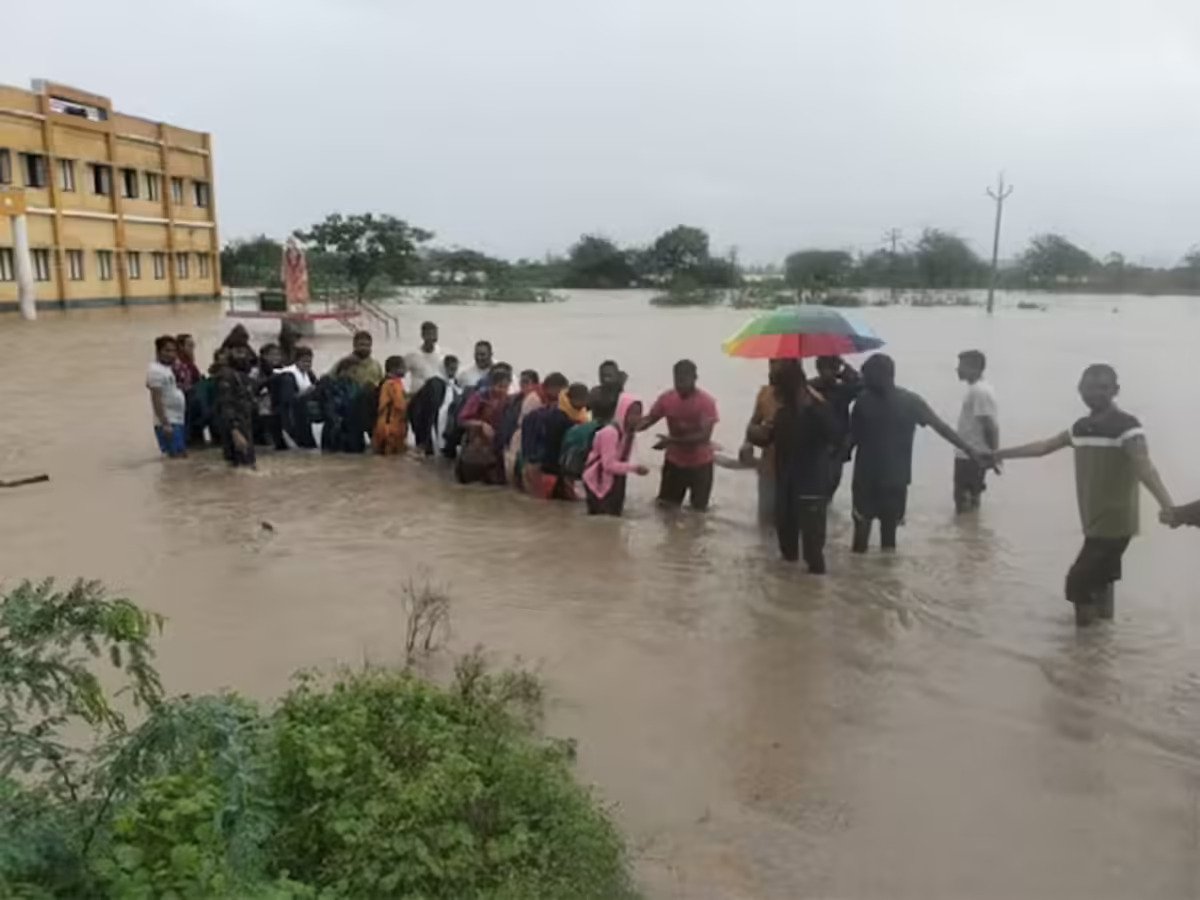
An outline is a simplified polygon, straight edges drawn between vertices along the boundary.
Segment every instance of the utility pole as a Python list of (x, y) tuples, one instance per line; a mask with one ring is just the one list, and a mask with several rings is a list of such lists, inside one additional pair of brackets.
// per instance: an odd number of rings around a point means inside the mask
[(1001, 172), (998, 177), (996, 189), (988, 188), (987, 193), (995, 202), (996, 208), (990, 278), (987, 301), (987, 311), (989, 315), (993, 313), (994, 307), (994, 296), (998, 273), (998, 253), (1003, 207), (1004, 202), (1012, 193), (1013, 187), (1005, 184), (1003, 172)]
[(897, 251), (898, 243), (902, 237), (902, 231), (898, 228), (892, 228), (884, 234), (884, 241), (890, 243), (889, 281), (890, 293), (890, 302), (894, 305), (897, 301), (898, 288), (896, 282), (897, 258)]

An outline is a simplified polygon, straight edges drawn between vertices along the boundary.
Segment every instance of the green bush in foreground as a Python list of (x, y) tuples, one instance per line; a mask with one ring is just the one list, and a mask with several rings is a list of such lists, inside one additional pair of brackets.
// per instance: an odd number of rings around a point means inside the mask
[[(109, 600), (98, 585), (79, 583), (64, 595), (48, 583), (22, 586), (0, 598), (0, 895), (27, 898), (498, 898), (512, 900), (633, 897), (621, 836), (591, 795), (572, 778), (570, 745), (539, 737), (540, 685), (526, 673), (487, 674), (478, 654), (462, 659), (448, 689), (404, 671), (369, 669), (328, 676), (305, 674), (270, 713), (233, 694), (162, 700), (147, 638), (156, 620), (125, 600)], [(149, 714), (132, 730), (112, 708), (85, 663), (104, 654), (124, 673)], [(97, 740), (90, 749), (69, 750), (57, 731), (75, 719), (93, 725)]]

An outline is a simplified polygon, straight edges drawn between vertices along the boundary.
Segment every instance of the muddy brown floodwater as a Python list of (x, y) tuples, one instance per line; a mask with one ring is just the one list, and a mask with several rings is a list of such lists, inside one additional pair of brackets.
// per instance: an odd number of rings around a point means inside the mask
[[(535, 503), (506, 491), (455, 486), (435, 467), (412, 460), (264, 454), (257, 473), (230, 472), (211, 454), (168, 465), (156, 456), (143, 377), (155, 334), (192, 331), (206, 356), (230, 324), (214, 306), (47, 314), (35, 324), (0, 318), (0, 478), (50, 472), (52, 483), (0, 493), (0, 577), (94, 576), (170, 618), (159, 652), (164, 678), (173, 693), (233, 687), (264, 699), (280, 693), (297, 667), (401, 658), (400, 583), (423, 573), (451, 588), (454, 651), (482, 643), (499, 663), (519, 657), (541, 669), (550, 689), (550, 731), (579, 739), (581, 773), (617, 808), (649, 896), (691, 898), (1176, 898), (1200, 896), (1198, 781), (1200, 777), (1200, 533), (1160, 529), (1145, 498), (1142, 536), (1129, 551), (1115, 625), (1077, 636), (1059, 584), (1079, 541), (1069, 455), (1011, 465), (991, 486), (980, 516), (956, 521), (950, 500), (951, 451), (928, 432), (919, 435), (909, 522), (896, 557), (851, 558), (846, 488), (831, 510), (830, 576), (819, 580), (778, 562), (772, 537), (755, 527), (753, 475), (719, 470), (712, 514), (665, 517), (653, 509), (654, 477), (633, 484), (625, 521), (590, 521), (579, 508)], [(957, 350), (977, 346), (988, 353), (1005, 439), (1035, 439), (1060, 430), (1080, 414), (1074, 384), (1084, 364), (1107, 359), (1120, 369), (1126, 407), (1142, 418), (1164, 477), (1180, 501), (1200, 496), (1194, 366), (1200, 304), (1192, 300), (1061, 300), (1053, 312), (887, 309), (866, 312), (898, 361), (899, 377), (953, 422), (962, 390), (953, 376)], [(747, 316), (731, 310), (656, 310), (640, 294), (587, 294), (553, 307), (398, 308), (408, 350), (424, 317), (440, 322), (444, 345), (466, 357), (476, 337), (492, 338), (501, 359), (590, 381), (609, 355), (628, 369), (631, 390), (648, 397), (669, 384), (671, 362), (690, 355), (722, 408), (718, 440), (735, 448), (764, 366), (721, 357), (719, 345)], [(348, 337), (334, 330), (314, 340), (321, 369), (348, 348)], [(657, 461), (644, 440), (639, 457)]]

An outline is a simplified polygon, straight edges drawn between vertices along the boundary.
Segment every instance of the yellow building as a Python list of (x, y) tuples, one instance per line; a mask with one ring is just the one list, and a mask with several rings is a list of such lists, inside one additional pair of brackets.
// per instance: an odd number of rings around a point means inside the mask
[[(0, 84), (0, 192), (23, 192), (31, 265), (38, 308), (54, 308), (152, 303), (211, 298), (220, 294), (219, 251), (213, 183), (213, 165), (210, 135), (115, 112), (108, 98), (40, 80), (29, 91)], [(0, 213), (0, 312), (15, 310), (18, 291), (13, 220)]]

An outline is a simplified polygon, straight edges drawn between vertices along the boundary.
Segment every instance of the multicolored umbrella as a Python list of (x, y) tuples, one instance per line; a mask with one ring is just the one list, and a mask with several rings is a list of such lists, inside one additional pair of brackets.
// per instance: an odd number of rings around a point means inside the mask
[(757, 359), (788, 358), (796, 359), (826, 355), (841, 355), (865, 352), (883, 346), (884, 342), (869, 326), (841, 309), (817, 305), (797, 305), (778, 308), (758, 315), (722, 345), (728, 356)]

